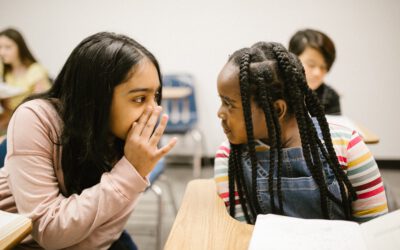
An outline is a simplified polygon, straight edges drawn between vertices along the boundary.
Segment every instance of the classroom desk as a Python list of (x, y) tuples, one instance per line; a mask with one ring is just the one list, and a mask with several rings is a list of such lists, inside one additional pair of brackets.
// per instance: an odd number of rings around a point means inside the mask
[(247, 249), (250, 241), (254, 226), (242, 223), (230, 217), (222, 200), (217, 194), (216, 185), (214, 179), (197, 179), (189, 182), (186, 189), (181, 205), (165, 246), (165, 250), (185, 249), (198, 250), (211, 250), (215, 249), (222, 250), (234, 250)]
[(375, 144), (379, 143), (380, 139), (377, 135), (368, 129), (359, 124), (356, 124), (357, 127), (361, 133), (361, 135), (363, 139), (366, 144)]

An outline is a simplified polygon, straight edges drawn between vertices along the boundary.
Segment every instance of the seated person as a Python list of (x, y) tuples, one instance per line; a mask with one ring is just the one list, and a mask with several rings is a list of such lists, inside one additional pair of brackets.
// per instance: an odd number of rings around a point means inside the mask
[(260, 42), (249, 48), (240, 49), (232, 54), (218, 76), (217, 87), (222, 102), (217, 114), (229, 142), (223, 143), (217, 151), (215, 161), (215, 178), (219, 195), (224, 201), (231, 215), (239, 220), (254, 224), (258, 214), (271, 213), (303, 218), (353, 220), (363, 222), (384, 214), (388, 211), (384, 187), (378, 167), (371, 153), (357, 132), (344, 126), (328, 123), (318, 98), (306, 83), (301, 63), (295, 55), (287, 51), (281, 44)]
[(171, 139), (169, 143), (162, 147), (158, 147), (158, 143), (162, 136), (168, 120), (167, 115), (162, 115), (161, 100), (161, 75), (157, 60), (147, 49), (129, 37), (107, 32), (101, 32), (84, 39), (73, 51), (50, 89), (42, 94), (29, 97), (13, 113), (7, 133), (7, 154), (4, 167), (0, 169), (0, 210), (24, 214), (32, 220), (33, 226), (30, 241), (23, 243), (26, 248), (65, 249), (136, 249), (130, 237), (123, 230), (142, 193), (149, 185), (148, 175), (163, 156), (169, 152), (176, 142), (176, 138)]
[(3, 112), (0, 116), (0, 129), (4, 134), (13, 111), (25, 98), (34, 93), (40, 93), (50, 88), (50, 82), (46, 70), (38, 63), (29, 50), (22, 35), (16, 29), (7, 29), (0, 32), (0, 78), (8, 85), (21, 88), (24, 92), (17, 96), (1, 100)]
[(318, 96), (326, 114), (337, 115), (341, 115), (340, 98), (337, 92), (330, 86), (324, 83), (324, 78), (331, 68), (336, 56), (335, 47), (333, 41), (325, 34), (319, 31), (310, 29), (304, 29), (306, 30), (301, 30), (295, 33), (290, 40), (289, 45), (289, 51), (298, 56), (302, 63), (305, 71), (307, 82), (310, 88), (316, 92)]

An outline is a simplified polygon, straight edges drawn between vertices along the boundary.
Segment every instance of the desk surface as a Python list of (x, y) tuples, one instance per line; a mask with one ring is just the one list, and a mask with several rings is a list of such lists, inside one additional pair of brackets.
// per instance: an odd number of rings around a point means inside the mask
[(212, 179), (201, 179), (191, 181), (187, 186), (182, 203), (166, 243), (165, 250), (180, 249), (202, 250), (205, 249), (209, 250), (218, 249), (247, 249), (250, 241), (254, 226), (239, 222), (231, 217), (228, 213), (222, 200), (217, 194), (215, 181)]

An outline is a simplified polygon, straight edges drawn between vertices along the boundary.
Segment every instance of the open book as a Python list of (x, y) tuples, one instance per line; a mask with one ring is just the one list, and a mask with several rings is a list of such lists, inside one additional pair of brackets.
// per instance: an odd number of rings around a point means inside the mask
[(302, 219), (271, 214), (263, 215), (258, 215), (253, 234), (250, 243), (249, 250), (257, 250), (266, 249), (273, 250), (277, 249), (316, 250), (373, 250), (377, 249), (382, 250), (396, 250), (400, 249), (400, 210), (395, 211), (361, 224), (349, 221), (333, 220), (307, 219)]
[(21, 241), (31, 232), (32, 228), (32, 223), (30, 219), (20, 214), (11, 213), (0, 210), (0, 249), (10, 249)]

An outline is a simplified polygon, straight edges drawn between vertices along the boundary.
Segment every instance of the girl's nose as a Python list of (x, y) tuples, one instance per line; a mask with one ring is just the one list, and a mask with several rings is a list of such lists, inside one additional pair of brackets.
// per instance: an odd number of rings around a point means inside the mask
[(226, 119), (226, 115), (221, 111), (221, 108), (220, 108), (217, 113), (218, 118), (222, 119), (220, 120), (225, 120)]

